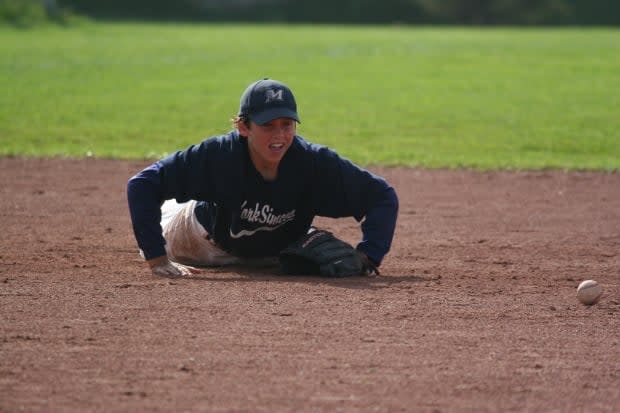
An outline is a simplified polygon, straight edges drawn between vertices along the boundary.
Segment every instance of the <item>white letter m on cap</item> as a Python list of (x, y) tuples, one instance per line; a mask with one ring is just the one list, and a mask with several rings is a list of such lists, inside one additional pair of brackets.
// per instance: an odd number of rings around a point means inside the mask
[(265, 103), (268, 103), (272, 101), (283, 101), (283, 91), (282, 89), (278, 90), (269, 89), (265, 91), (266, 97)]

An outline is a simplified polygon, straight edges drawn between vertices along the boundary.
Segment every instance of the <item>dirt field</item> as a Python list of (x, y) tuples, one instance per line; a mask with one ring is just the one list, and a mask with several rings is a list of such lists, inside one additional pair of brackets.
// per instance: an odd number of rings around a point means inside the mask
[[(312, 412), (487, 412), (620, 412), (620, 173), (426, 171), (417, 169), (375, 169), (395, 186), (402, 202), (394, 246), (384, 263), (380, 277), (333, 280), (311, 277), (290, 277), (232, 267), (178, 280), (154, 278), (139, 257), (130, 227), (125, 194), (125, 181), (146, 163), (101, 160), (0, 159), (0, 411), (138, 412), (191, 411)], [(604, 284), (605, 292), (600, 304), (587, 308), (576, 301), (575, 290), (580, 280), (593, 278)], [(359, 234), (354, 220), (318, 220), (352, 243)]]

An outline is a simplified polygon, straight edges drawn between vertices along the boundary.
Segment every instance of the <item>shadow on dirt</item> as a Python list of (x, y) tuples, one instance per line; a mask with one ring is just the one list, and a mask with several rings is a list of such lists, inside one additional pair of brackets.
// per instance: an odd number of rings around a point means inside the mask
[(212, 269), (205, 270), (204, 274), (198, 274), (186, 277), (184, 279), (199, 281), (240, 283), (247, 282), (292, 283), (302, 283), (314, 285), (332, 285), (338, 287), (354, 289), (377, 289), (388, 288), (393, 285), (404, 283), (416, 283), (433, 281), (433, 277), (416, 275), (390, 275), (368, 276), (355, 276), (339, 278), (331, 278), (319, 276), (293, 276), (280, 274), (276, 271), (265, 269), (227, 267), (226, 269)]

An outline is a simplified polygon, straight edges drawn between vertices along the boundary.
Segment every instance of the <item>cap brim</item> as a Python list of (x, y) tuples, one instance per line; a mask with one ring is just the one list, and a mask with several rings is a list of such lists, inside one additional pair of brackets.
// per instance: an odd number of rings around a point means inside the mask
[(289, 118), (294, 120), (299, 123), (301, 123), (299, 119), (298, 114), (294, 111), (290, 109), (282, 107), (275, 107), (277, 108), (272, 108), (259, 113), (258, 114), (250, 115), (250, 120), (259, 125), (262, 125), (271, 121), (275, 119), (282, 118)]

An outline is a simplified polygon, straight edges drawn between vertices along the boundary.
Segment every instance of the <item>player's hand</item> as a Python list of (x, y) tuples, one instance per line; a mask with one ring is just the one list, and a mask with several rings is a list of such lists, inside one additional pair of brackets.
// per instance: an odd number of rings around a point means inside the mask
[(202, 271), (196, 268), (176, 263), (170, 261), (167, 256), (163, 256), (147, 261), (149, 265), (153, 274), (157, 276), (171, 278), (176, 278), (193, 274), (201, 273)]
[(364, 268), (363, 269), (364, 275), (372, 276), (376, 275), (380, 275), (378, 268), (374, 263), (367, 255), (360, 251), (356, 251), (362, 260)]

